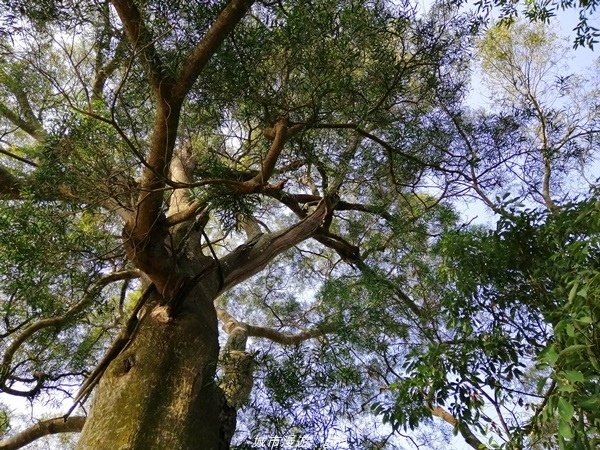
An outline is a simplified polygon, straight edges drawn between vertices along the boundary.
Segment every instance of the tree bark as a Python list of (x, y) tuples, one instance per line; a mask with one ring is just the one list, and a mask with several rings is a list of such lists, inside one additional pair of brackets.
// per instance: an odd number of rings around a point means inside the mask
[[(327, 202), (321, 201), (312, 213), (294, 225), (279, 231), (260, 235), (238, 247), (219, 261), (202, 254), (200, 241), (175, 234), (169, 235), (173, 242), (170, 259), (153, 265), (169, 269), (159, 273), (146, 274), (156, 288), (152, 290), (145, 307), (141, 311), (138, 323), (125, 346), (112, 361), (100, 379), (90, 413), (78, 444), (79, 450), (103, 450), (116, 449), (139, 450), (155, 449), (202, 450), (227, 450), (235, 428), (236, 409), (244, 402), (227, 402), (224, 393), (215, 381), (219, 352), (217, 318), (214, 301), (219, 294), (259, 272), (276, 256), (313, 235), (321, 226), (328, 213)], [(167, 253), (165, 242), (155, 242), (144, 250), (145, 257)], [(228, 376), (236, 384), (249, 378)], [(176, 252), (180, 238), (187, 251)], [(180, 209), (175, 207), (173, 213), (178, 214)], [(240, 391), (239, 386), (233, 386), (233, 390)]]
[(136, 334), (130, 345), (110, 364), (100, 382), (85, 426), (77, 448), (83, 450), (126, 449), (130, 450), (165, 449), (193, 450), (228, 448), (219, 444), (220, 416), (224, 401), (223, 396), (215, 382), (215, 374), (219, 353), (217, 321), (213, 300), (216, 289), (216, 275), (196, 286), (187, 294), (176, 317), (170, 318), (159, 298), (153, 298), (144, 311)]

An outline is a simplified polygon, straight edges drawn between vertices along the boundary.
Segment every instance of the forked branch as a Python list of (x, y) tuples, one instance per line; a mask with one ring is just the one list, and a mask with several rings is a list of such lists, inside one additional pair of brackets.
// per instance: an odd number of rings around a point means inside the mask
[(231, 0), (221, 12), (203, 38), (188, 57), (183, 66), (177, 78), (177, 82), (173, 91), (173, 99), (181, 103), (206, 65), (225, 39), (233, 30), (249, 10), (255, 0)]
[[(160, 220), (164, 200), (162, 190), (166, 183), (176, 140), (182, 104), (197, 78), (223, 42), (251, 7), (253, 0), (231, 0), (218, 16), (199, 43), (184, 62), (178, 76), (174, 77), (164, 68), (153, 44), (154, 37), (150, 35), (139, 10), (131, 0), (112, 0), (123, 23), (127, 35), (132, 44), (141, 51), (144, 66), (154, 94), (157, 108), (147, 161), (149, 166), (144, 169), (141, 185), (141, 191), (135, 217), (127, 227), (127, 236), (131, 241), (130, 249), (134, 247), (143, 252), (145, 247), (143, 242), (162, 232)], [(140, 261), (151, 255), (132, 254), (133, 259)], [(153, 255), (160, 257), (166, 255)]]

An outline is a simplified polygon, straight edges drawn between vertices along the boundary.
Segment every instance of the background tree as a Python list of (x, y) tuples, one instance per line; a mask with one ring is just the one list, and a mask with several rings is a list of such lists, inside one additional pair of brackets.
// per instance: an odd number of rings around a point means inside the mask
[[(389, 421), (413, 428), (438, 405), (448, 406), (456, 421), (456, 428), (475, 449), (484, 444), (471, 439), (470, 429), (489, 437), (484, 446), (507, 448), (595, 448), (598, 444), (596, 401), (598, 385), (596, 300), (597, 296), (598, 179), (590, 183), (585, 168), (598, 156), (598, 98), (594, 87), (583, 77), (565, 75), (561, 62), (566, 54), (557, 38), (541, 26), (515, 24), (510, 28), (492, 28), (479, 45), (482, 66), (492, 86), (499, 112), (492, 116), (446, 108), (447, 115), (456, 132), (458, 149), (448, 154), (464, 170), (461, 182), (499, 217), (494, 231), (479, 227), (460, 227), (445, 234), (433, 247), (437, 269), (436, 286), (445, 285), (440, 304), (444, 319), (442, 339), (407, 355), (406, 371), (392, 387), (399, 394), (395, 406), (383, 408)], [(404, 407), (412, 400), (413, 409)]]
[(576, 34), (574, 40), (574, 47), (586, 46), (592, 49), (597, 42), (600, 34), (594, 13), (599, 5), (596, 0), (585, 1), (563, 0), (512, 2), (507, 2), (503, 0), (480, 0), (474, 3), (478, 11), (478, 19), (475, 23), (484, 24), (489, 24), (490, 18), (499, 18), (503, 24), (510, 25), (520, 17), (526, 18), (532, 23), (536, 22), (546, 24), (550, 23), (565, 15), (569, 11), (577, 10), (578, 21), (573, 30)]

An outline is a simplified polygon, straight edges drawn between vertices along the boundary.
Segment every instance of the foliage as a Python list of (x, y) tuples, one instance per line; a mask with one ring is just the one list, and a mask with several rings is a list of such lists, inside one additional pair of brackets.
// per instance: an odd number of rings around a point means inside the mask
[[(579, 77), (550, 82), (565, 52), (547, 28), (516, 23), (510, 29), (495, 27), (479, 40), (455, 2), (440, 2), (421, 12), (410, 2), (343, 0), (256, 2), (199, 68), (190, 63), (222, 13), (225, 1), (43, 1), (28, 9), (20, 0), (0, 0), (7, 12), (0, 12), (0, 276), (2, 359), (0, 390), (34, 402), (71, 397), (120, 330), (142, 317), (134, 307), (143, 296), (141, 286), (155, 285), (163, 303), (171, 307), (192, 282), (207, 292), (217, 292), (221, 349), (232, 348), (247, 367), (238, 375), (252, 395), (230, 406), (238, 416), (239, 434), (232, 441), (243, 449), (249, 436), (309, 436), (315, 448), (343, 437), (340, 448), (399, 448), (409, 441), (431, 447), (444, 445), (435, 416), (450, 424), (470, 445), (595, 447), (598, 421), (598, 203), (597, 192), (569, 194), (569, 177), (598, 152), (597, 94)], [(464, 102), (475, 52), (497, 92), (495, 111), (470, 111)], [(476, 196), (499, 217), (495, 230), (461, 223), (455, 202)], [(208, 365), (224, 381), (235, 369), (234, 358), (225, 354)], [(200, 71), (181, 98), (174, 95), (186, 82), (185, 73)], [(136, 6), (140, 18), (132, 21), (116, 5)], [(137, 22), (146, 24), (134, 40), (129, 35)], [(315, 217), (321, 217), (312, 231), (298, 234)]]
[[(468, 151), (478, 155), (470, 174), (477, 181), (476, 192), (499, 217), (494, 231), (480, 226), (458, 226), (445, 232), (431, 249), (430, 268), (435, 267), (429, 288), (441, 288), (439, 323), (436, 336), (418, 344), (406, 356), (402, 372), (390, 387), (397, 397), (377, 404), (375, 410), (392, 426), (411, 430), (420, 426), (431, 416), (440, 414), (438, 407), (446, 408), (456, 419), (454, 433), (461, 433), (472, 445), (508, 448), (596, 448), (598, 435), (595, 405), (598, 387), (596, 298), (598, 293), (598, 204), (597, 188), (559, 204), (533, 187), (537, 185), (549, 193), (558, 194), (562, 175), (578, 176), (564, 161), (579, 158), (563, 145), (573, 137), (567, 129), (589, 130), (585, 125), (598, 119), (593, 109), (582, 108), (575, 114), (563, 114), (571, 106), (555, 100), (561, 96), (560, 87), (548, 85), (557, 43), (540, 28), (517, 24), (513, 29), (493, 28), (479, 46), (487, 75), (500, 81), (496, 86), (508, 110), (533, 108), (534, 115), (509, 113), (499, 120), (487, 120), (489, 133), (499, 133), (503, 141), (484, 138), (482, 123), (463, 112), (453, 120)], [(524, 168), (502, 163), (512, 151), (517, 162), (520, 147), (528, 156), (531, 148), (543, 155), (538, 169), (527, 173)], [(590, 155), (596, 154), (594, 133), (583, 143)], [(522, 191), (518, 195), (509, 183), (516, 172)], [(472, 434), (473, 430), (490, 440), (485, 443)], [(494, 200), (489, 192), (505, 193)], [(525, 161), (537, 161), (534, 152)], [(504, 180), (493, 184), (487, 180)]]
[(594, 21), (594, 13), (599, 4), (594, 0), (586, 1), (564, 0), (539, 1), (509, 2), (502, 0), (478, 0), (475, 4), (484, 19), (488, 18), (492, 11), (499, 10), (500, 17), (503, 23), (509, 25), (520, 15), (526, 18), (531, 22), (547, 23), (561, 15), (561, 11), (575, 9), (578, 13), (578, 22), (574, 29), (576, 36), (574, 40), (574, 47), (587, 46), (591, 48), (597, 43), (600, 33)]

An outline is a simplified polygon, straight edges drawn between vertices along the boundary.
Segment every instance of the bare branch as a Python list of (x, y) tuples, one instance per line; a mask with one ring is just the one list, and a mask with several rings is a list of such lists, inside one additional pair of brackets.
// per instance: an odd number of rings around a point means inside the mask
[(390, 154), (397, 154), (421, 167), (428, 167), (445, 173), (460, 174), (460, 172), (442, 167), (438, 165), (428, 163), (413, 155), (402, 151), (383, 139), (369, 132), (357, 124), (351, 123), (344, 124), (306, 124), (306, 128), (321, 129), (349, 129), (354, 131), (363, 137), (375, 142)]
[(11, 437), (0, 442), (0, 450), (15, 450), (23, 447), (31, 443), (40, 438), (53, 434), (75, 432), (80, 432), (84, 425), (86, 420), (86, 416), (74, 416), (66, 419), (62, 417), (41, 421)]
[(310, 237), (320, 228), (329, 212), (325, 201), (321, 201), (313, 213), (294, 225), (282, 231), (260, 235), (253, 241), (242, 245), (221, 260), (224, 282), (221, 291), (224, 291), (241, 282), (260, 271), (276, 256)]
[(295, 345), (312, 338), (316, 338), (335, 331), (334, 326), (320, 326), (293, 334), (291, 333), (284, 333), (269, 327), (255, 326), (239, 321), (223, 308), (216, 308), (217, 312), (217, 316), (223, 323), (224, 330), (228, 333), (235, 328), (242, 327), (245, 331), (247, 336), (265, 338), (282, 345)]
[(489, 447), (482, 443), (475, 435), (465, 424), (461, 423), (453, 416), (448, 412), (442, 408), (438, 406), (430, 408), (432, 415), (440, 418), (454, 427), (456, 427), (465, 440), (468, 445), (477, 450), (485, 450), (489, 448)]
[[(493, 202), (481, 187), (480, 183), (473, 164), (471, 164), (470, 169), (471, 173), (469, 178), (466, 177), (470, 183), (470, 185), (487, 207), (488, 206), (494, 213), (507, 218), (514, 217), (510, 212)], [(452, 113), (449, 109), (442, 105), (442, 108), (446, 114), (451, 120), (454, 126), (469, 152), (473, 157), (477, 153), (474, 148), (470, 138), (462, 126), (461, 123), (456, 115)]]

